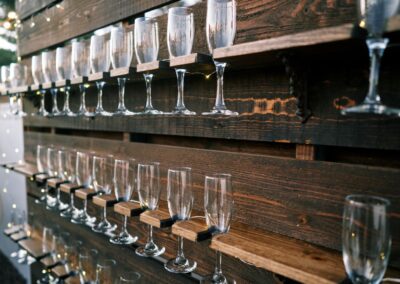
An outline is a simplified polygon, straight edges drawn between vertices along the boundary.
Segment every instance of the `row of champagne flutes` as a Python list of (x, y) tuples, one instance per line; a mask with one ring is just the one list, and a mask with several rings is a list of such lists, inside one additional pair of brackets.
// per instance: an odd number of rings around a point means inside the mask
[[(158, 208), (160, 195), (162, 190), (160, 182), (160, 164), (156, 162), (141, 163), (133, 159), (120, 159), (112, 156), (61, 148), (57, 149), (53, 146), (37, 145), (37, 167), (39, 171), (86, 188), (93, 188), (99, 194), (114, 194), (118, 201), (131, 201), (140, 203), (143, 210), (154, 210)], [(233, 202), (233, 194), (231, 178), (230, 174), (214, 174), (205, 176), (204, 190), (204, 202), (205, 218), (210, 231), (214, 234), (228, 233), (232, 216)], [(60, 199), (60, 193), (59, 188), (55, 198), (47, 194), (42, 198), (48, 209), (61, 211), (60, 216), (70, 218), (72, 223), (83, 224), (91, 227), (93, 231), (104, 234), (110, 237), (110, 242), (114, 244), (131, 244), (137, 241), (137, 237), (130, 234), (127, 227), (127, 217), (124, 215), (123, 224), (119, 234), (114, 233), (117, 226), (108, 222), (105, 207), (99, 221), (96, 224), (96, 218), (89, 215), (87, 211), (87, 203), (86, 199), (82, 210), (77, 209), (74, 204), (74, 193), (70, 194), (70, 205), (64, 204)], [(192, 190), (192, 170), (188, 167), (168, 168), (167, 181), (167, 195), (168, 207), (171, 218), (175, 221), (190, 220), (194, 199), (194, 194)], [(183, 238), (178, 236), (178, 252), (176, 258), (170, 260), (164, 265), (168, 271), (176, 273), (188, 273), (196, 269), (197, 263), (186, 258), (183, 251)], [(146, 244), (136, 249), (136, 254), (145, 257), (152, 257), (164, 254), (165, 248), (157, 245), (153, 239), (153, 227), (148, 224), (148, 238)], [(225, 283), (226, 279), (221, 270), (221, 254), (217, 251), (217, 266), (213, 278), (215, 283)], [(132, 200), (135, 189), (138, 197), (138, 201)]]
[[(122, 27), (112, 27), (110, 32), (105, 34), (96, 34), (90, 37), (90, 46), (83, 41), (74, 41), (70, 44), (52, 51), (46, 51), (32, 57), (32, 64), (31, 68), (33, 80), (36, 85), (70, 79), (76, 77), (88, 77), (90, 73), (101, 73), (110, 71), (110, 62), (113, 69), (131, 66), (134, 50), (138, 62), (142, 64), (157, 61), (159, 48), (158, 24), (156, 18), (135, 18), (134, 32), (129, 31)], [(74, 116), (78, 115), (87, 116), (107, 116), (145, 114), (162, 114), (195, 115), (196, 113), (186, 108), (184, 101), (184, 79), (186, 71), (184, 68), (176, 68), (178, 92), (176, 107), (172, 112), (162, 112), (153, 107), (151, 96), (151, 86), (153, 75), (147, 72), (143, 74), (146, 85), (147, 98), (144, 111), (140, 113), (135, 113), (128, 110), (125, 105), (125, 88), (126, 78), (122, 77), (118, 78), (119, 92), (119, 100), (117, 110), (113, 113), (104, 110), (102, 102), (103, 89), (105, 81), (97, 81), (98, 97), (96, 109), (93, 113), (87, 110), (85, 100), (85, 84), (80, 84), (81, 98), (80, 107), (78, 113), (72, 112), (69, 106), (70, 86), (65, 86), (65, 99), (62, 111), (58, 110), (57, 99), (58, 89), (54, 86), (51, 90), (53, 100), (51, 114), (45, 110), (44, 96), (45, 90), (41, 91), (41, 101), (40, 108), (37, 114), (44, 116)], [(232, 46), (236, 31), (236, 0), (208, 0), (206, 30), (208, 47), (211, 54), (215, 48)], [(169, 9), (168, 14), (167, 42), (170, 59), (191, 54), (194, 38), (194, 13), (190, 7), (174, 7)], [(223, 76), (226, 63), (214, 61), (218, 80), (217, 94), (214, 108), (209, 112), (204, 112), (203, 115), (236, 115), (239, 113), (228, 110), (225, 105), (223, 93)], [(26, 78), (25, 69), (20, 63), (20, 78)], [(7, 84), (7, 68), (4, 67), (3, 83)], [(17, 86), (24, 85), (27, 80), (23, 79)]]

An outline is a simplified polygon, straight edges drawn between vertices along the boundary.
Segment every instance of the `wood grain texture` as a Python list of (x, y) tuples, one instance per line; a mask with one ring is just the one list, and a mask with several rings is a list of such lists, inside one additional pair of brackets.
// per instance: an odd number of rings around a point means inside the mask
[(93, 203), (98, 206), (103, 208), (107, 207), (111, 207), (118, 202), (118, 201), (115, 195), (111, 194), (109, 195), (98, 195), (93, 197)]
[(85, 189), (80, 189), (76, 190), (74, 194), (75, 194), (76, 197), (83, 200), (91, 200), (94, 196), (98, 194), (93, 188), (83, 188)]
[(60, 279), (64, 279), (70, 276), (72, 272), (69, 270), (67, 265), (59, 265), (52, 268), (50, 273), (55, 277)]
[(51, 178), (53, 179), (48, 179), (47, 181), (47, 185), (50, 187), (54, 188), (58, 188), (61, 184), (67, 183), (70, 181), (66, 181), (59, 178)]
[(61, 184), (60, 186), (60, 190), (65, 193), (70, 194), (70, 193), (74, 193), (76, 190), (81, 189), (84, 187), (77, 184), (71, 184), (67, 183), (65, 184)]
[(296, 159), (303, 160), (315, 160), (316, 158), (316, 147), (313, 145), (298, 144), (297, 146), (296, 144)]
[(139, 203), (131, 202), (120, 202), (114, 205), (114, 212), (129, 217), (137, 216), (141, 214), (143, 211), (143, 210)]
[(31, 0), (29, 1), (15, 1), (15, 6), (18, 16), (19, 14), (19, 19), (23, 20), (30, 16), (31, 15), (48, 6), (57, 1), (55, 0)]
[(33, 257), (36, 259), (40, 259), (48, 255), (50, 253), (46, 252), (43, 252), (42, 248), (42, 244), (40, 240), (34, 239), (26, 239), (18, 242), (19, 245), (24, 249)]
[(207, 224), (203, 221), (205, 220), (191, 219), (193, 220), (175, 222), (172, 227), (172, 233), (176, 235), (180, 236), (191, 241), (196, 242), (203, 241), (211, 238), (211, 233), (208, 229)]
[(174, 223), (171, 217), (170, 216), (169, 212), (160, 209), (158, 210), (150, 211), (146, 211), (141, 214), (140, 215), (140, 221), (147, 224), (157, 228), (163, 228), (170, 227)]

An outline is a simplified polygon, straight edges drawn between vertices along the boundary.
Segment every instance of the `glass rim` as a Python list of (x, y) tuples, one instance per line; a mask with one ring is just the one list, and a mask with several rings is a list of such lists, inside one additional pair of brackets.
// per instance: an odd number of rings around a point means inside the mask
[(225, 177), (223, 178), (232, 178), (232, 175), (228, 173), (212, 173), (214, 174), (209, 174), (205, 175), (205, 178), (214, 179), (221, 178)]
[(155, 165), (160, 166), (160, 162), (148, 162), (146, 163), (139, 163), (137, 164), (139, 169), (139, 167), (144, 167), (153, 166)]
[(135, 18), (134, 24), (137, 25), (135, 24), (146, 23), (157, 23), (157, 22), (156, 18), (148, 17), (137, 17), (139, 18)]
[[(391, 204), (390, 200), (387, 199), (382, 197), (372, 195), (358, 194), (352, 194), (345, 197), (346, 204), (347, 203), (361, 207), (380, 206), (390, 206)], [(369, 200), (369, 201), (373, 201), (376, 203), (367, 203), (365, 202)]]
[(168, 169), (168, 173), (171, 172), (191, 172), (192, 170), (192, 168), (190, 167), (173, 167)]
[(174, 15), (181, 16), (187, 16), (193, 14), (193, 9), (190, 7), (186, 7), (182, 6), (184, 7), (172, 7), (168, 9), (168, 14), (170, 14), (170, 13)]

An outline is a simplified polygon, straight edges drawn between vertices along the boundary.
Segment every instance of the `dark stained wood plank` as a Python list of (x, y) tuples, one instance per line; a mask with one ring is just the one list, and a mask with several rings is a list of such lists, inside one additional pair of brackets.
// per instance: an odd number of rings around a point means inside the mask
[(170, 216), (169, 212), (164, 209), (157, 209), (159, 210), (150, 211), (146, 211), (141, 214), (140, 215), (140, 221), (147, 224), (157, 228), (164, 228), (172, 226), (174, 222)]
[(43, 252), (42, 248), (42, 244), (40, 240), (34, 239), (26, 239), (18, 242), (19, 245), (24, 249), (33, 257), (36, 259), (40, 259), (43, 257), (47, 256), (49, 253), (47, 252)]
[(211, 248), (217, 250), (273, 272), (303, 283), (318, 284), (328, 284), (339, 283), (345, 279), (346, 275), (341, 254), (335, 251), (322, 248), (294, 239), (288, 238), (280, 235), (258, 230), (254, 230), (250, 227), (243, 226), (243, 227), (233, 225), (229, 233), (222, 235), (218, 235), (213, 238), (211, 244)]
[(3, 233), (7, 236), (9, 236), (19, 231), (20, 229), (20, 227), (18, 226), (14, 226), (16, 225), (13, 226), (8, 228), (3, 231)]
[(98, 195), (93, 197), (92, 202), (96, 205), (103, 208), (107, 207), (111, 207), (118, 202), (118, 200), (115, 195), (111, 194), (109, 195)]
[(70, 194), (70, 193), (74, 193), (76, 190), (81, 189), (84, 187), (77, 184), (64, 183), (66, 184), (61, 184), (60, 186), (60, 190), (65, 193)]
[(15, 1), (15, 5), (18, 16), (19, 14), (19, 19), (23, 20), (35, 13), (36, 13), (42, 9), (46, 8), (48, 6), (57, 1), (58, 0), (32, 0), (28, 1)]
[(172, 227), (172, 233), (176, 235), (180, 236), (191, 241), (196, 242), (203, 241), (208, 239), (211, 238), (211, 232), (209, 231), (207, 226), (204, 220), (194, 219), (192, 219), (192, 220), (176, 222)]
[(23, 231), (21, 231), (10, 235), (10, 237), (14, 242), (18, 242), (19, 241), (27, 238), (28, 237), (26, 233)]
[(137, 216), (141, 214), (143, 211), (143, 210), (139, 203), (131, 202), (120, 202), (114, 205), (114, 212), (129, 217)]
[(80, 199), (85, 200), (91, 200), (94, 196), (98, 194), (93, 188), (86, 188), (82, 189), (79, 189), (75, 191), (75, 196)]
[(298, 144), (297, 146), (296, 144), (296, 159), (303, 160), (315, 160), (316, 158), (316, 147), (313, 145)]

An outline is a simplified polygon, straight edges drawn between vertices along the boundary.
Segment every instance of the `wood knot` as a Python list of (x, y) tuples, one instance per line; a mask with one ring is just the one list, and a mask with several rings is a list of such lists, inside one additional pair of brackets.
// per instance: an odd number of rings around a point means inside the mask
[(308, 223), (308, 219), (306, 215), (302, 214), (303, 215), (298, 216), (298, 221), (297, 226), (304, 225), (306, 225)]

